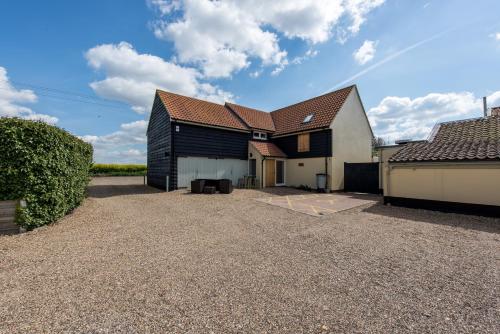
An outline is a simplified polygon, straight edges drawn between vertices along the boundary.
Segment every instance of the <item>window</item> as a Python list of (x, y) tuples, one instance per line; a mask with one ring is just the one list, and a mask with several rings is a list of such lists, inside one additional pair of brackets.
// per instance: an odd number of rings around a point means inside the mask
[(304, 118), (303, 123), (309, 123), (312, 119), (314, 115), (315, 114), (310, 114), (308, 115)]
[(276, 160), (276, 185), (284, 185), (285, 183), (285, 164), (283, 160)]
[(297, 151), (300, 152), (309, 152), (310, 150), (310, 134), (308, 133), (304, 133), (306, 134), (299, 134), (298, 137), (298, 147)]
[(267, 138), (267, 133), (263, 132), (259, 132), (255, 131), (253, 133), (253, 138), (255, 139), (266, 140)]
[(249, 175), (252, 176), (256, 176), (256, 159), (249, 159), (250, 166)]

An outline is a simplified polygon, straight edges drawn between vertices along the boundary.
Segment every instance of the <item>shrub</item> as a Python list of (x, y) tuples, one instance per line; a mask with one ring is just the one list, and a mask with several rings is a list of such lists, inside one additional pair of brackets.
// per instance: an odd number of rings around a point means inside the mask
[(146, 165), (140, 164), (94, 164), (91, 169), (91, 174), (95, 176), (134, 176), (136, 175), (141, 176), (146, 174), (147, 169)]
[(86, 187), (89, 181), (89, 170), (92, 163), (92, 146), (67, 132), (61, 129), (42, 122), (25, 120), (14, 118), (0, 118), (0, 200), (10, 200), (25, 199), (27, 203), (26, 208), (21, 209), (17, 218), (17, 223), (28, 229), (34, 228), (54, 221), (63, 216), (75, 208), (81, 203), (85, 196)]

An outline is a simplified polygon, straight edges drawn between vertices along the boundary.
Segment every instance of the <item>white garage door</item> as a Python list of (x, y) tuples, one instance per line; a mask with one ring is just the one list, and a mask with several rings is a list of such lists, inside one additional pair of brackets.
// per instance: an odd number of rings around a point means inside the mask
[(228, 179), (232, 180), (233, 185), (237, 186), (238, 179), (249, 173), (248, 172), (248, 164), (247, 160), (231, 159), (213, 159), (198, 157), (179, 157), (177, 169), (178, 171), (178, 188), (190, 187), (190, 182), (195, 179)]

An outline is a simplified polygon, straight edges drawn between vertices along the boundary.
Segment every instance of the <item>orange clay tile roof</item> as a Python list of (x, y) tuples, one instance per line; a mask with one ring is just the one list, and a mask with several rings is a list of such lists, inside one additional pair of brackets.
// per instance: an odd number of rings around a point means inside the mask
[(407, 144), (390, 158), (390, 162), (408, 162), (431, 161), (455, 161), (460, 160), (464, 161), (473, 160), (500, 160), (500, 116), (491, 116), (489, 117), (476, 119), (455, 121), (439, 124), (434, 136), (428, 141), (411, 142)]
[[(321, 96), (320, 96), (274, 111), (271, 114), (276, 130), (274, 135), (278, 135), (326, 127), (329, 127), (331, 123), (342, 106), (350, 93), (355, 86), (350, 86)], [(304, 123), (304, 119), (310, 114), (314, 115), (309, 123)]]
[(250, 141), (251, 145), (263, 156), (268, 157), (281, 157), (285, 158), (286, 154), (282, 151), (274, 144), (270, 142), (260, 141)]
[(218, 104), (193, 98), (159, 90), (156, 91), (165, 106), (171, 118), (181, 121), (185, 121), (235, 129), (248, 130), (246, 126), (229, 110), (225, 106)]
[(237, 114), (247, 125), (249, 127), (253, 129), (258, 129), (273, 132), (275, 131), (275, 129), (272, 117), (270, 113), (258, 110), (235, 104), (226, 102), (225, 106), (227, 106)]
[[(257, 129), (269, 131), (276, 135), (286, 134), (328, 127), (331, 123), (354, 87), (354, 85), (320, 96), (268, 113), (231, 103), (222, 105), (168, 92), (157, 90), (158, 95), (165, 106), (172, 119), (242, 130)], [(304, 119), (309, 115), (313, 115), (310, 122), (304, 123)]]

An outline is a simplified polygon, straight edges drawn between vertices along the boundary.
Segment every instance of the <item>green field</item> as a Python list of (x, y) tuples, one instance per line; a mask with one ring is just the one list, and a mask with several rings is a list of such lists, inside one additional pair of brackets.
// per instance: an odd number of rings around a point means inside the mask
[(141, 176), (146, 175), (147, 168), (146, 165), (140, 164), (93, 164), (90, 171), (92, 176)]

